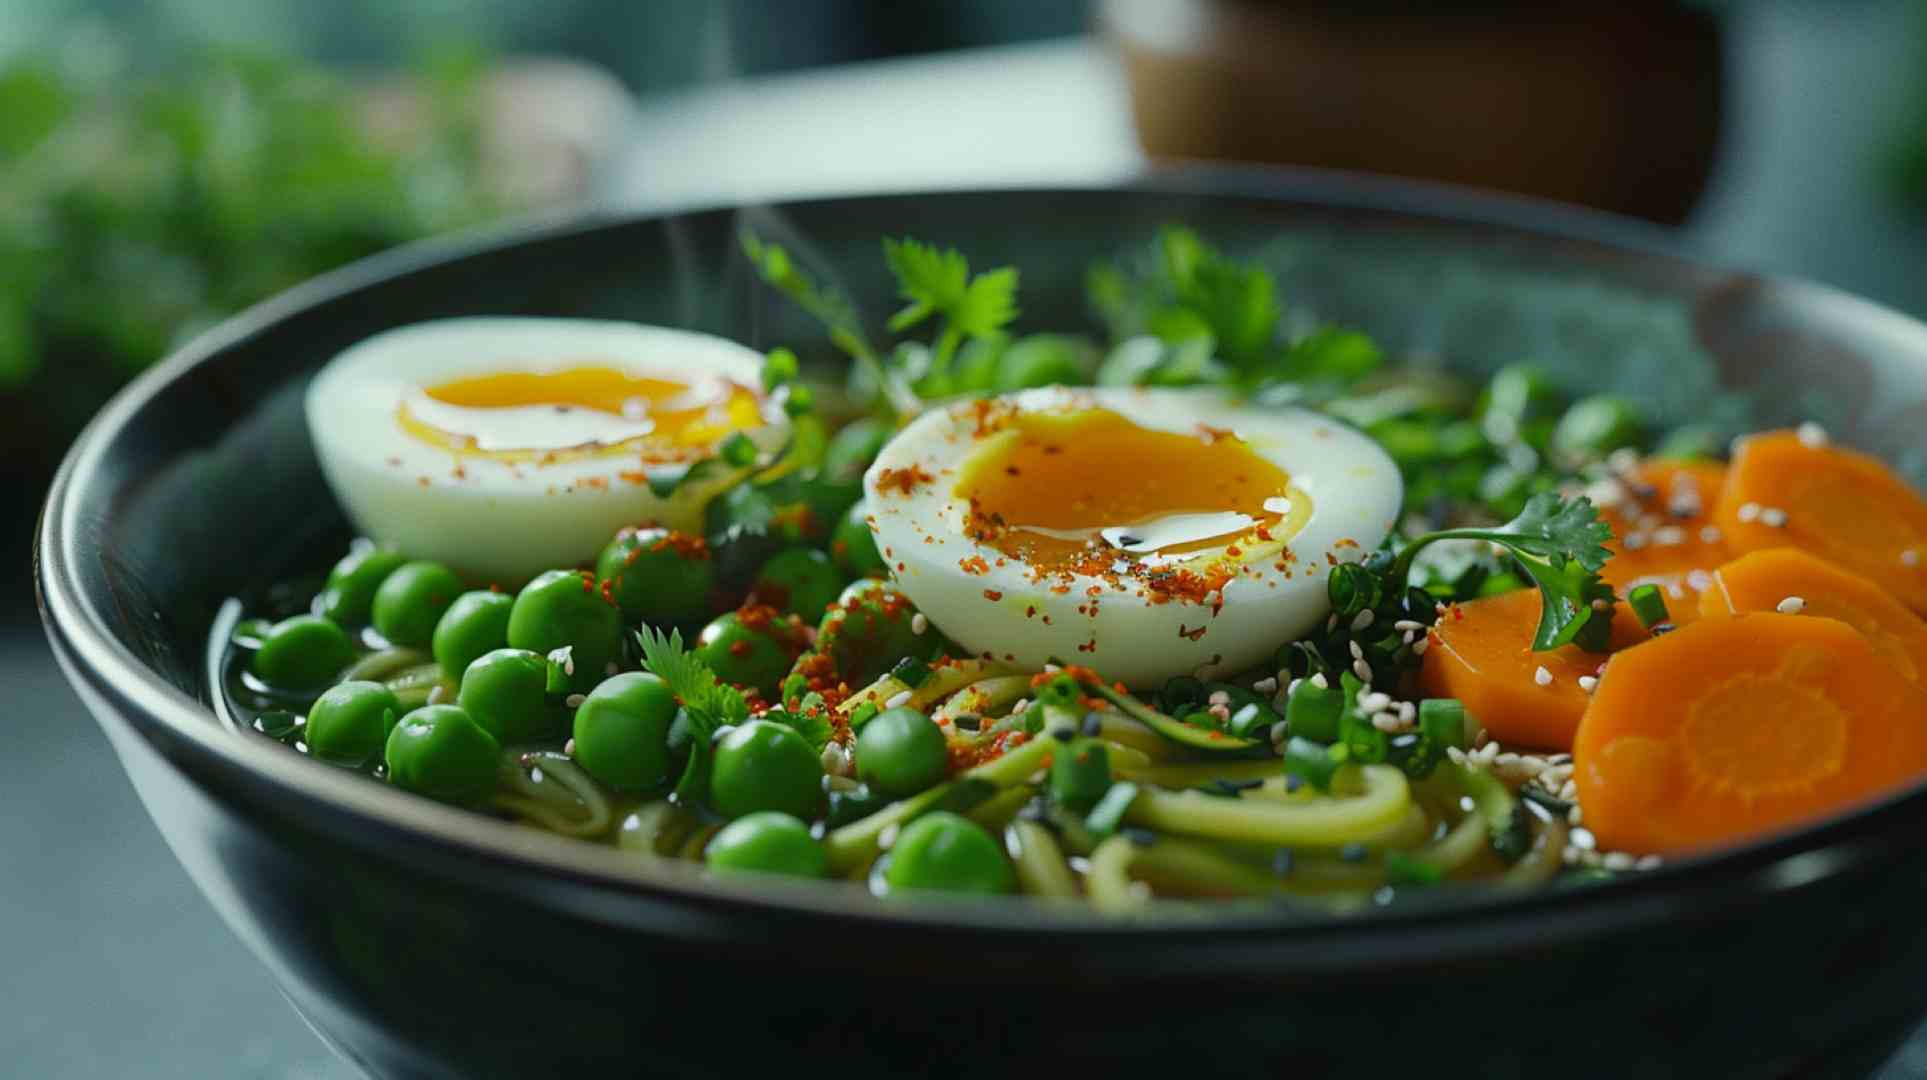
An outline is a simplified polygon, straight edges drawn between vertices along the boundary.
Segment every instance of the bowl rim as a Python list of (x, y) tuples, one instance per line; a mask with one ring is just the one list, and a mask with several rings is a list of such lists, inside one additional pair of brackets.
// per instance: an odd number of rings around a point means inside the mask
[[(1203, 919), (1173, 910), (1123, 921), (1084, 910), (998, 903), (871, 904), (814, 883), (716, 881), (676, 864), (650, 866), (605, 846), (572, 842), (376, 785), (227, 729), (214, 711), (159, 677), (113, 636), (102, 608), (83, 593), (75, 569), (86, 534), (81, 518), (110, 445), (164, 388), (295, 313), (450, 261), (711, 210), (748, 209), (728, 203), (639, 213), (595, 208), (543, 213), (391, 249), (330, 272), (240, 312), (185, 343), (118, 392), (82, 431), (56, 473), (34, 534), (34, 580), (43, 623), (68, 680), (86, 697), (91, 693), (149, 742), (164, 734), (168, 753), (225, 777), (334, 812), (333, 839), (386, 851), (398, 844), (483, 874), (490, 885), (523, 891), (567, 884), (657, 902), (622, 914), (603, 906), (582, 913), (616, 925), (639, 918), (660, 929), (664, 911), (701, 915), (676, 924), (685, 932), (721, 935), (731, 913), (798, 916), (842, 922), (870, 931), (998, 933), (1002, 946), (1074, 935), (1124, 942), (1214, 945), (1227, 968), (1288, 962), (1302, 968), (1433, 961), (1504, 947), (1530, 949), (1703, 910), (1710, 901), (1770, 895), (1846, 871), (1880, 854), (1897, 828), (1927, 812), (1927, 785), (1906, 789), (1801, 829), (1685, 860), (1598, 888), (1535, 890), (1335, 917), (1236, 906)], [(1577, 241), (1681, 271), (1733, 275), (1809, 296), (1916, 342), (1927, 364), (1927, 324), (1825, 285), (1785, 276), (1753, 274), (1690, 255), (1674, 235), (1659, 226), (1567, 205), (1426, 182), (1305, 168), (1187, 165), (1115, 185), (953, 188), (821, 197), (763, 205), (775, 209), (1003, 193), (1055, 197), (1178, 196), (1415, 218), (1446, 226), (1491, 228), (1554, 241)], [(109, 718), (87, 701), (104, 727)]]

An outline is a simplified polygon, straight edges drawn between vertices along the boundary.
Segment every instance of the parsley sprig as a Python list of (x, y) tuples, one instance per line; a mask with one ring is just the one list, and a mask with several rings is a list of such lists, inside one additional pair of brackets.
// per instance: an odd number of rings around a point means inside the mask
[(1600, 520), (1591, 500), (1583, 496), (1567, 500), (1549, 491), (1532, 497), (1514, 520), (1493, 529), (1448, 529), (1422, 535), (1403, 549), (1393, 563), (1387, 577), (1402, 587), (1417, 553), (1426, 546), (1439, 540), (1462, 539), (1483, 541), (1502, 546), (1540, 590), (1543, 609), (1531, 648), (1541, 652), (1572, 643), (1592, 651), (1604, 651), (1608, 642), (1615, 594), (1599, 575), (1611, 553), (1602, 545), (1613, 537), (1610, 527)]
[(637, 633), (645, 669), (663, 680), (680, 702), (691, 729), (690, 753), (683, 773), (674, 791), (678, 801), (689, 802), (705, 797), (713, 739), (721, 727), (741, 723), (749, 717), (748, 701), (741, 692), (722, 682), (703, 661), (685, 648), (679, 630), (671, 630), (668, 635), (645, 625)]
[(920, 324), (935, 314), (944, 322), (931, 358), (931, 372), (940, 377), (947, 374), (958, 349), (967, 340), (997, 337), (1020, 313), (1015, 301), (1019, 275), (1016, 267), (1001, 267), (972, 276), (965, 255), (954, 249), (940, 249), (910, 238), (897, 240), (886, 237), (883, 242), (885, 259), (898, 284), (900, 297), (909, 303), (889, 319), (888, 329), (899, 334)]

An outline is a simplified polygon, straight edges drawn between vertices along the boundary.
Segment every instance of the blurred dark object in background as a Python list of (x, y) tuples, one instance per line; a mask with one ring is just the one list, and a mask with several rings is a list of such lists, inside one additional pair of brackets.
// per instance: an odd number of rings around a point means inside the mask
[(1659, 0), (1579, 5), (1486, 0), (1432, 5), (1385, 2), (1337, 3), (1314, 0), (1100, 0), (1097, 20), (1123, 57), (1141, 142), (1154, 159), (1224, 159), (1348, 169), (1446, 181), (1567, 201), (1671, 224), (1683, 222), (1702, 194), (1713, 163), (1720, 128), (1722, 67), (1718, 22), (1706, 8)]

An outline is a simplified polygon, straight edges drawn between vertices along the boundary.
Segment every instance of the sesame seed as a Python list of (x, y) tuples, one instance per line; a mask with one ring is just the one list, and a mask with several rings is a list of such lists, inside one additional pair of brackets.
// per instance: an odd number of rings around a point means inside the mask
[(1677, 546), (1683, 544), (1686, 540), (1686, 532), (1678, 526), (1664, 526), (1654, 531), (1652, 535), (1653, 543), (1659, 546)]
[(1553, 681), (1553, 677), (1550, 671), (1542, 665), (1536, 668), (1534, 675), (1534, 680), (1536, 684), (1543, 687), (1551, 685)]
[(1630, 448), (1622, 448), (1612, 452), (1606, 459), (1607, 466), (1613, 473), (1622, 475), (1632, 472), (1637, 469), (1639, 462), (1638, 453)]
[(1430, 636), (1420, 638), (1413, 643), (1412, 648), (1414, 656), (1424, 656), (1430, 645)]
[(1595, 850), (1597, 842), (1590, 830), (1580, 827), (1572, 830), (1569, 834), (1569, 842), (1583, 851), (1590, 851)]
[(1569, 778), (1563, 782), (1558, 792), (1558, 797), (1563, 800), (1570, 801), (1577, 797), (1577, 788), (1575, 780)]
[(1496, 742), (1489, 742), (1470, 756), (1482, 766), (1491, 766), (1495, 761), (1500, 751), (1500, 745)]
[(1796, 430), (1796, 435), (1799, 441), (1807, 447), (1816, 448), (1828, 445), (1829, 437), (1825, 429), (1816, 423), (1809, 421), (1800, 424)]
[(1775, 507), (1761, 509), (1759, 517), (1760, 522), (1768, 527), (1777, 528), (1783, 527), (1787, 524), (1788, 516), (1785, 510)]
[(1014, 703), (1010, 710), (1010, 715), (1019, 715), (1028, 709), (1032, 703), (1028, 698), (1023, 698)]
[(1329, 683), (1323, 672), (1318, 672), (1311, 675), (1309, 681), (1315, 686), (1321, 689), (1329, 689)]
[(827, 744), (821, 755), (820, 760), (822, 767), (827, 774), (834, 776), (839, 776), (845, 773), (849, 765), (849, 759), (848, 752), (844, 746), (835, 742)]
[(885, 701), (885, 708), (897, 708), (908, 704), (912, 697), (912, 691), (907, 689), (897, 693)]
[(881, 830), (878, 835), (877, 841), (879, 849), (888, 850), (893, 847), (901, 827), (897, 823), (892, 823)]
[(1421, 632), (1427, 629), (1426, 625), (1414, 620), (1402, 619), (1394, 622), (1393, 626), (1394, 630), (1407, 633)]
[(1776, 611), (1782, 614), (1795, 615), (1804, 611), (1806, 603), (1802, 597), (1796, 596), (1788, 596), (1780, 601), (1776, 606)]
[(1372, 625), (1375, 615), (1372, 609), (1367, 608), (1360, 611), (1351, 622), (1351, 629), (1355, 632), (1361, 631)]
[(1455, 746), (1447, 746), (1447, 757), (1455, 764), (1463, 766), (1467, 761), (1467, 756), (1463, 750)]
[(1708, 525), (1699, 530), (1699, 537), (1702, 542), (1708, 544), (1716, 544), (1722, 540), (1722, 532), (1715, 526)]
[(1364, 654), (1361, 646), (1357, 641), (1353, 640), (1348, 642), (1349, 649), (1350, 653), (1354, 660), (1363, 660)]
[(1338, 620), (1338, 615), (1334, 612), (1328, 616), (1326, 627), (1328, 632), (1336, 628)]
[(1358, 704), (1361, 710), (1369, 713), (1382, 711), (1390, 706), (1392, 699), (1385, 693), (1373, 691), (1362, 691), (1358, 698)]
[(1761, 507), (1756, 502), (1747, 502), (1739, 507), (1737, 514), (1738, 520), (1745, 523), (1750, 523), (1759, 519), (1761, 512)]
[(1910, 548), (1903, 550), (1900, 554), (1900, 562), (1907, 567), (1915, 567), (1919, 565), (1920, 561), (1920, 557), (1919, 552), (1915, 549)]
[(1701, 501), (1696, 493), (1688, 492), (1684, 492), (1676, 494), (1668, 503), (1668, 512), (1677, 518), (1691, 518), (1699, 515), (1703, 508)]
[(1594, 676), (1587, 675), (1585, 676), (1580, 676), (1577, 681), (1580, 688), (1585, 692), (1589, 694), (1593, 693), (1596, 689), (1598, 684), (1598, 679)]
[(1211, 693), (1207, 699), (1207, 704), (1211, 706), (1220, 706), (1227, 705), (1230, 700), (1228, 692), (1223, 690), (1219, 690)]
[(1397, 703), (1397, 710), (1401, 719), (1409, 721), (1415, 718), (1417, 714), (1417, 707), (1413, 702), (1406, 701)]
[[(1581, 825), (1583, 821), (1583, 808), (1575, 803), (1569, 810), (1567, 816), (1568, 824), (1573, 827), (1577, 827)], [(1568, 798), (1568, 796), (1561, 795), (1562, 798)]]
[(922, 635), (928, 630), (929, 622), (926, 616), (922, 612), (913, 614), (910, 625), (914, 635)]
[(1269, 677), (1254, 682), (1252, 689), (1257, 693), (1266, 694), (1274, 693), (1278, 688), (1278, 680), (1274, 677)]
[(1515, 765), (1521, 760), (1521, 755), (1511, 752), (1499, 753), (1495, 759), (1495, 764), (1502, 767), (1507, 767)]
[(1635, 864), (1636, 869), (1646, 871), (1658, 869), (1663, 863), (1662, 856), (1650, 854), (1638, 858)]
[(1607, 870), (1621, 871), (1633, 869), (1635, 862), (1634, 857), (1624, 852), (1611, 852), (1604, 855), (1602, 859), (1602, 864)]
[(1404, 726), (1395, 714), (1387, 712), (1380, 712), (1372, 716), (1371, 722), (1376, 729), (1382, 732), (1390, 733), (1402, 730)]
[(570, 738), (565, 743), (563, 750), (564, 754), (572, 757), (575, 753), (576, 745), (574, 738)]
[(1619, 505), (1626, 498), (1626, 490), (1620, 482), (1613, 478), (1608, 477), (1595, 481), (1587, 486), (1584, 493), (1599, 508), (1609, 508)]
[[(1302, 678), (1292, 678), (1287, 686), (1285, 692), (1288, 696), (1296, 691), (1301, 684), (1308, 681)], [(1281, 676), (1285, 673), (1281, 672)]]
[(1355, 659), (1351, 668), (1356, 676), (1367, 683), (1373, 679), (1373, 671), (1369, 664), (1362, 659)]
[(438, 683), (431, 688), (428, 694), (427, 701), (428, 704), (439, 704), (447, 698), (447, 690), (445, 685)]
[(1273, 724), (1269, 731), (1270, 741), (1275, 745), (1284, 743), (1289, 737), (1289, 723), (1282, 720)]
[(1711, 574), (1704, 570), (1696, 569), (1689, 572), (1686, 577), (1686, 582), (1693, 590), (1702, 592), (1712, 587), (1713, 581)]
[(565, 697), (565, 706), (569, 708), (579, 708), (586, 700), (586, 695), (579, 693), (572, 693)]
[(1637, 551), (1647, 546), (1648, 538), (1646, 534), (1639, 532), (1631, 532), (1622, 539), (1622, 545), (1626, 551)]

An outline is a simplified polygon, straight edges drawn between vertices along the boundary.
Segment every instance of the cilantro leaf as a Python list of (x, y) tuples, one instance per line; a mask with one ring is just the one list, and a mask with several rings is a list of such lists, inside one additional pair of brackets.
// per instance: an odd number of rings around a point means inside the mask
[(1270, 360), (1282, 315), (1274, 277), (1260, 265), (1232, 260), (1205, 243), (1194, 231), (1173, 227), (1159, 236), (1164, 268), (1174, 296), (1176, 310), (1153, 317), (1153, 327), (1163, 325), (1162, 337), (1174, 332), (1196, 333), (1200, 329), (1208, 331), (1217, 344), (1218, 353), (1234, 367), (1250, 371)]
[(1531, 648), (1542, 652), (1572, 643), (1592, 651), (1604, 651), (1610, 631), (1614, 592), (1598, 575), (1611, 553), (1602, 546), (1613, 535), (1588, 498), (1563, 499), (1551, 492), (1535, 495), (1515, 519), (1494, 529), (1445, 529), (1418, 537), (1399, 554), (1388, 575), (1402, 589), (1418, 551), (1436, 541), (1450, 539), (1480, 540), (1502, 546), (1539, 589), (1542, 602), (1541, 615)]
[(954, 357), (964, 341), (997, 337), (1018, 313), (1015, 299), (1019, 272), (1013, 267), (1002, 267), (971, 277), (966, 257), (954, 249), (940, 249), (909, 238), (899, 240), (884, 238), (884, 257), (898, 284), (900, 297), (909, 302), (888, 322), (891, 330), (898, 333), (920, 324), (933, 315), (942, 316), (943, 326), (929, 361), (929, 372), (939, 384), (947, 377)]
[(678, 801), (691, 802), (704, 796), (713, 737), (722, 727), (743, 722), (749, 714), (747, 701), (741, 692), (721, 682), (709, 667), (684, 647), (679, 630), (671, 630), (667, 636), (646, 625), (636, 632), (645, 668), (667, 684), (682, 706), (691, 728), (690, 757), (675, 790)]

